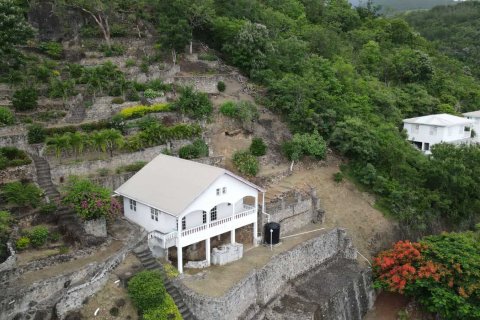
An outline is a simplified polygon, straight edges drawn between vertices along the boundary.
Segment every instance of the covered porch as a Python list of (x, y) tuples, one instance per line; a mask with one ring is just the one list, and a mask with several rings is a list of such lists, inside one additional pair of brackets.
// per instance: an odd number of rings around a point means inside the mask
[(230, 233), (230, 243), (235, 243), (237, 229), (248, 225), (252, 225), (252, 244), (256, 245), (256, 237), (258, 233), (257, 218), (257, 209), (258, 205), (256, 197), (246, 196), (234, 203), (222, 202), (207, 210), (196, 210), (188, 213), (181, 217), (177, 218), (175, 230), (164, 232), (156, 230), (149, 233), (148, 237), (156, 239), (165, 250), (175, 246), (177, 250), (177, 266), (180, 273), (183, 273), (183, 248), (196, 243), (204, 242), (205, 250), (205, 258), (210, 266), (211, 248), (211, 238), (219, 236), (223, 234)]

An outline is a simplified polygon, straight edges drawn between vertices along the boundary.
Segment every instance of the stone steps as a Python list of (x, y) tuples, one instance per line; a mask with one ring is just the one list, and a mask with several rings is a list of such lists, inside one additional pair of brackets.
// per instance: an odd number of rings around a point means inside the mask
[(30, 154), (34, 162), (37, 174), (37, 182), (40, 187), (44, 190), (45, 194), (49, 199), (54, 201), (58, 201), (60, 197), (60, 194), (54, 185), (51, 179), (50, 167), (47, 160), (39, 156), (34, 154)]
[(197, 320), (190, 311), (187, 306), (184, 302), (178, 290), (165, 275), (163, 268), (156, 260), (152, 255), (149, 249), (147, 249), (140, 252), (135, 253), (137, 257), (140, 261), (145, 269), (150, 270), (159, 270), (162, 276), (166, 290), (170, 296), (171, 296), (175, 303), (184, 320)]

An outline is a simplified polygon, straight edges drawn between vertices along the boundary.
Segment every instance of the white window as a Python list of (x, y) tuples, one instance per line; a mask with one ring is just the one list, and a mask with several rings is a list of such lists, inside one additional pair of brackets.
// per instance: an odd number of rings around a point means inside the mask
[(217, 188), (216, 191), (216, 195), (219, 196), (220, 194), (220, 188)]
[(424, 151), (429, 151), (429, 143), (424, 143)]
[(207, 215), (206, 211), (203, 211), (202, 216), (202, 220), (204, 225), (207, 221)]
[(183, 217), (182, 220), (182, 230), (185, 230), (186, 228), (186, 217)]
[(210, 211), (211, 221), (213, 221), (217, 220), (217, 206), (213, 207)]
[(135, 201), (131, 199), (129, 200), (130, 206), (130, 210), (137, 212), (136, 211), (136, 201)]
[(159, 211), (159, 210), (152, 208), (151, 209), (151, 219), (157, 221), (158, 221)]
[(223, 187), (222, 189), (222, 193), (225, 194), (226, 194), (227, 190), (227, 187)]
[(433, 126), (431, 126), (430, 129), (430, 135), (436, 135), (437, 133), (437, 127)]

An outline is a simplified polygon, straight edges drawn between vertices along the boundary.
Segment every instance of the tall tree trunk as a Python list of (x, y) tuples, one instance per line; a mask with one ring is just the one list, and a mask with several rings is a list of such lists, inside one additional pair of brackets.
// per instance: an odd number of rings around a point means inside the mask
[(191, 40), (190, 43), (189, 50), (191, 56), (193, 53), (193, 40)]
[(176, 57), (177, 59), (176, 54), (176, 50), (174, 49), (172, 49), (172, 60), (175, 67), (176, 63)]

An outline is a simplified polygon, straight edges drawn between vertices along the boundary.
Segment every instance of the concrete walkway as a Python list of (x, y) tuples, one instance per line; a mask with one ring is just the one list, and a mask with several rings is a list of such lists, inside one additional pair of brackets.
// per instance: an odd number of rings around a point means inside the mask
[(204, 295), (215, 297), (219, 297), (228, 291), (231, 287), (250, 273), (254, 269), (259, 269), (268, 263), (273, 256), (291, 249), (301, 243), (318, 236), (319, 234), (330, 231), (328, 230), (310, 231), (324, 227), (319, 224), (311, 224), (299, 230), (294, 234), (305, 233), (300, 235), (281, 239), (281, 243), (273, 247), (272, 251), (269, 246), (261, 245), (257, 247), (244, 247), (244, 254), (242, 259), (224, 266), (211, 266), (204, 270), (186, 269), (182, 281), (186, 286), (195, 291)]

